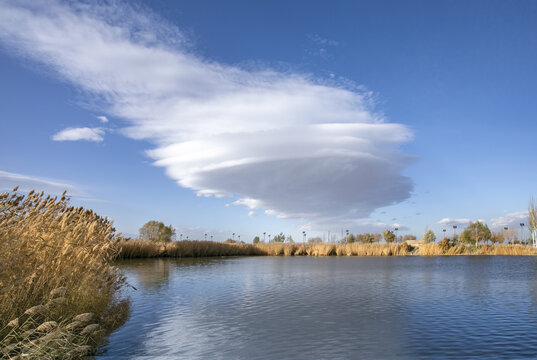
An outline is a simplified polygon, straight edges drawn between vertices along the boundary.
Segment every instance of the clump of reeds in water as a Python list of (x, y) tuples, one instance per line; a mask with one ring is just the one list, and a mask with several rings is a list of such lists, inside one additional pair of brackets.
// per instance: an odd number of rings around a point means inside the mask
[[(26, 195), (18, 193), (16, 187), (12, 193), (0, 193), (0, 290), (0, 348), (4, 353), (7, 346), (10, 354), (15, 353), (26, 358), (61, 358), (81, 345), (80, 339), (67, 334), (63, 325), (81, 313), (94, 313), (94, 322), (107, 332), (125, 318), (127, 305), (118, 298), (118, 291), (124, 283), (124, 278), (109, 262), (118, 254), (114, 244), (115, 232), (111, 222), (84, 208), (69, 206), (69, 202), (64, 193), (60, 198), (47, 196), (32, 191)], [(48, 342), (52, 337), (51, 344), (58, 342), (55, 356), (45, 355)], [(58, 296), (59, 289), (68, 289)]]

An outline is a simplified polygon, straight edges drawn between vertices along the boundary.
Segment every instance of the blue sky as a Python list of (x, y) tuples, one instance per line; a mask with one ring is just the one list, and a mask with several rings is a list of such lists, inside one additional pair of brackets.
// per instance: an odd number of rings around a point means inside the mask
[(4, 136), (1, 143), (0, 186), (5, 190), (17, 184), (56, 193), (66, 187), (75, 202), (113, 219), (119, 231), (134, 233), (148, 220), (157, 219), (173, 225), (185, 237), (196, 238), (207, 232), (222, 241), (234, 232), (249, 241), (255, 234), (284, 232), (299, 238), (304, 228), (310, 234), (377, 231), (398, 226), (401, 233), (422, 234), (427, 226), (439, 234), (443, 228), (481, 218), (495, 229), (525, 221), (528, 199), (534, 195), (537, 171), (533, 165), (537, 112), (534, 98), (537, 93), (537, 2), (528, 1), (339, 1), (335, 3), (304, 1), (230, 1), (150, 1), (133, 6), (121, 2), (79, 3), (0, 0), (0, 117)]

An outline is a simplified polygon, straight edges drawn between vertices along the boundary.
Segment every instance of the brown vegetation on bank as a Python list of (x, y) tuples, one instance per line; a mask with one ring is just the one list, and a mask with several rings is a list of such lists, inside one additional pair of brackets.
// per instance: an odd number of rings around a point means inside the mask
[(424, 256), (451, 256), (460, 255), (473, 256), (471, 255), (480, 256), (494, 255), (505, 256), (528, 256), (537, 255), (537, 249), (527, 246), (518, 244), (482, 245), (476, 247), (475, 245), (465, 245), (460, 243), (452, 244), (449, 239), (445, 239), (437, 243), (422, 244), (419, 248), (419, 255)]
[(255, 246), (250, 244), (211, 242), (213, 241), (189, 241), (187, 240), (175, 242), (155, 242), (139, 240), (130, 240), (126, 241), (121, 241), (117, 243), (118, 252), (116, 258), (123, 259), (169, 257), (208, 257), (231, 256), (244, 256), (265, 255)]
[(400, 256), (411, 255), (413, 248), (405, 244), (365, 244), (357, 243), (347, 244), (325, 243), (280, 243), (276, 242), (270, 243), (247, 244), (233, 243), (225, 243), (206, 241), (183, 241), (167, 243), (160, 243), (136, 240), (118, 242), (118, 259), (165, 257), (207, 257), (230, 256), (330, 256), (334, 255), (341, 256)]
[[(97, 215), (93, 211), (70, 206), (66, 197), (57, 198), (31, 192), (27, 196), (17, 193), (15, 188), (12, 193), (0, 193), (0, 356), (4, 358), (72, 358), (89, 353), (105, 334), (126, 318), (129, 306), (118, 298), (117, 294), (125, 279), (110, 263), (117, 255), (114, 230), (110, 221)], [(92, 313), (90, 322), (71, 325), (78, 315)]]
[(213, 242), (209, 241), (182, 241), (166, 243), (162, 243), (137, 240), (119, 241), (118, 259), (169, 257), (209, 257), (232, 256), (407, 256), (411, 255), (432, 256), (473, 255), (537, 255), (537, 249), (521, 245), (481, 245), (477, 247), (463, 244), (453, 244), (448, 241), (424, 244), (414, 247), (405, 243), (400, 244), (370, 243), (324, 243), (320, 242), (314, 243), (284, 243), (278, 242), (250, 244)]

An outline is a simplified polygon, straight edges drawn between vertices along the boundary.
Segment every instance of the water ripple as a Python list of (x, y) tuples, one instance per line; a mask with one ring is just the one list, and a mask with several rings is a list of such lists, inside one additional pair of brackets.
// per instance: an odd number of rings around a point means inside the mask
[(132, 315), (125, 325), (114, 333), (98, 358), (159, 359), (486, 359), (537, 359), (537, 340), (534, 335), (537, 331), (537, 260), (530, 257), (495, 257), (317, 258), (263, 257), (246, 258), (187, 260), (160, 259), (122, 262), (121, 266), (131, 283), (140, 290), (132, 293)]

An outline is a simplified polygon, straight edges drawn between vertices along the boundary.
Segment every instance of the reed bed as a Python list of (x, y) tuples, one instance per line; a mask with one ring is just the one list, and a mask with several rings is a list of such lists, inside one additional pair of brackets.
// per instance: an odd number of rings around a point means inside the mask
[[(94, 314), (93, 323), (103, 330), (102, 335), (111, 330), (127, 317), (128, 305), (117, 296), (125, 281), (119, 270), (109, 264), (117, 255), (115, 244), (115, 230), (109, 220), (81, 207), (77, 208), (70, 206), (65, 194), (59, 198), (33, 192), (23, 195), (15, 188), (12, 192), (0, 194), (0, 272), (0, 347), (2, 357), (47, 358), (71, 358), (79, 351), (87, 351), (80, 346), (92, 346), (89, 335), (96, 337), (92, 331), (85, 340), (63, 330), (62, 324), (66, 324), (79, 315), (85, 313)], [(55, 348), (54, 357), (45, 351)], [(50, 335), (42, 340), (50, 331), (58, 337)]]
[(168, 257), (206, 257), (229, 256), (352, 256), (404, 256), (411, 255), (413, 249), (405, 243), (401, 244), (363, 244), (359, 243), (347, 244), (325, 243), (309, 243), (305, 244), (297, 243), (270, 243), (248, 244), (225, 243), (206, 241), (183, 241), (167, 243), (159, 243), (137, 240), (118, 242), (118, 250), (117, 259)]
[(444, 242), (425, 244), (420, 246), (417, 254), (423, 256), (456, 256), (460, 255), (469, 256), (491, 256), (495, 255), (502, 256), (530, 256), (537, 255), (537, 249), (527, 246), (517, 244), (484, 245), (477, 246), (460, 244), (452, 245), (447, 242), (443, 241)]
[(431, 243), (427, 244), (424, 244), (419, 247), (418, 254), (422, 256), (444, 256), (467, 255), (472, 255), (470, 248), (461, 244), (454, 245), (439, 243)]
[(521, 245), (481, 245), (477, 247), (460, 244), (453, 244), (446, 242), (423, 244), (418, 247), (412, 247), (406, 243), (398, 244), (384, 244), (375, 243), (371, 244), (357, 243), (346, 244), (336, 243), (269, 243), (247, 244), (225, 243), (206, 241), (184, 241), (165, 243), (159, 243), (139, 240), (119, 241), (117, 259), (169, 257), (209, 257), (232, 256), (408, 256), (412, 255), (431, 256), (480, 255), (510, 255), (514, 256), (527, 255), (537, 255), (537, 249)]
[(255, 246), (250, 244), (236, 244), (205, 241), (184, 241), (165, 243), (152, 242), (139, 240), (130, 240), (128, 241), (121, 241), (117, 243), (118, 250), (117, 259), (149, 258), (162, 257), (209, 257), (232, 256), (244, 256), (267, 255)]
[(512, 245), (484, 245), (479, 247), (474, 255), (490, 255), (513, 256), (526, 256), (537, 255), (537, 249), (528, 246), (517, 244)]
[(345, 256), (405, 256), (412, 255), (413, 248), (405, 243), (401, 244), (372, 244), (352, 243), (350, 244), (338, 244), (336, 251), (336, 255)]

